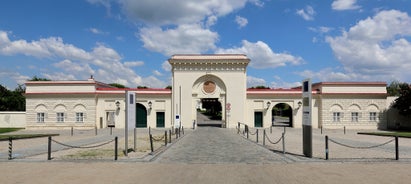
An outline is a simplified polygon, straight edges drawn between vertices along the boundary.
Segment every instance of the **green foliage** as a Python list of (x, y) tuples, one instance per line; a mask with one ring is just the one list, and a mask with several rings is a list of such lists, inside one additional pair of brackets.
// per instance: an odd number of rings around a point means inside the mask
[(114, 87), (121, 88), (125, 88), (127, 87), (121, 84), (115, 83), (110, 83), (109, 85)]
[(410, 116), (411, 114), (411, 91), (410, 84), (404, 83), (403, 83), (399, 85), (399, 96), (394, 102), (393, 107), (399, 110), (399, 114), (406, 116)]
[(387, 92), (389, 96), (399, 96), (400, 94), (400, 85), (405, 84), (398, 81), (393, 81), (387, 86), (386, 90), (387, 88)]
[(147, 89), (149, 87), (145, 86), (137, 86), (138, 89)]
[(252, 89), (271, 89), (269, 87), (260, 85), (261, 86), (256, 86), (249, 88)]
[(50, 79), (37, 77), (38, 76), (33, 76), (32, 79), (27, 80), (30, 81), (52, 81)]
[(0, 87), (0, 111), (25, 111), (25, 98), (23, 95), (25, 92), (25, 88), (21, 85), (20, 85), (13, 91), (9, 90), (3, 86), (1, 84)]
[(166, 89), (172, 89), (172, 86), (170, 85), (165, 88)]

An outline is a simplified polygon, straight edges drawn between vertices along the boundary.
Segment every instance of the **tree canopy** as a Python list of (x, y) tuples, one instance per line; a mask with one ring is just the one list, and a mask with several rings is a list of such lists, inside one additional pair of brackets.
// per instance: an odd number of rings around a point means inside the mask
[(24, 85), (19, 85), (16, 89), (12, 91), (1, 85), (0, 86), (0, 111), (25, 111), (25, 98), (23, 95), (25, 92), (25, 88), (22, 86)]
[(32, 78), (27, 81), (52, 81), (50, 79), (37, 77), (38, 76), (33, 76)]
[(399, 110), (399, 114), (406, 116), (410, 116), (411, 114), (411, 91), (410, 84), (405, 83), (402, 83), (398, 85), (399, 89), (398, 90), (399, 96), (394, 102), (393, 107)]
[(110, 83), (109, 85), (114, 87), (121, 88), (126, 88), (126, 86), (121, 84), (115, 83)]

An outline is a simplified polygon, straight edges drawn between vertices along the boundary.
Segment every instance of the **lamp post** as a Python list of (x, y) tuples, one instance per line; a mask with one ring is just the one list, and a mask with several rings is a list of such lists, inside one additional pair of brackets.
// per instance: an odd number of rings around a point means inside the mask
[(268, 110), (270, 108), (271, 102), (269, 101), (267, 101), (266, 105), (267, 105), (266, 109)]

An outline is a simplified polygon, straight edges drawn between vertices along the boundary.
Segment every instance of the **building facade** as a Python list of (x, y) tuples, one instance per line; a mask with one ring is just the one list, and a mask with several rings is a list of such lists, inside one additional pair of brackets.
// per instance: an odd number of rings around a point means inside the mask
[[(116, 88), (90, 78), (84, 81), (27, 81), (26, 86), (26, 127), (31, 129), (40, 128), (69, 128), (73, 127), (86, 129), (112, 127), (125, 128), (125, 91), (136, 92), (136, 128), (155, 127), (173, 127), (176, 115), (181, 116), (181, 125), (185, 127), (192, 127), (193, 121), (197, 121), (197, 111), (204, 108), (205, 104), (218, 104), (218, 111), (223, 127), (234, 128), (239, 122), (254, 127), (268, 127), (278, 123), (284, 125), (298, 128), (302, 127), (302, 96), (301, 87), (286, 89), (247, 89), (246, 85), (247, 75), (247, 67), (250, 61), (247, 56), (239, 54), (224, 54), (220, 55), (174, 55), (168, 60), (172, 67), (172, 89), (160, 89)], [(387, 108), (386, 82), (320, 82), (312, 85), (312, 127), (336, 128), (343, 127), (361, 129), (365, 128), (372, 129), (380, 128), (385, 124), (384, 112)]]

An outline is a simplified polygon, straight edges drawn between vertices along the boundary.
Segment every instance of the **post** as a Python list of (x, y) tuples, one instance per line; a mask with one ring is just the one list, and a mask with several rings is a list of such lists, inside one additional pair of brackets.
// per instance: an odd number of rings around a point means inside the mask
[(398, 141), (398, 136), (395, 136), (395, 159), (398, 160), (399, 160), (399, 156)]
[(171, 138), (172, 134), (171, 130), (169, 130), (169, 143), (171, 143)]
[(323, 126), (320, 127), (321, 131), (321, 134), (323, 134)]
[(51, 146), (52, 138), (50, 135), (48, 138), (48, 155), (47, 159), (50, 160), (51, 160)]
[(9, 155), (8, 160), (12, 160), (13, 159), (12, 154), (12, 137), (9, 137), (9, 152), (8, 157)]
[(240, 123), (238, 122), (237, 130), (237, 134), (241, 133), (240, 132)]
[(179, 135), (178, 128), (175, 129), (176, 139), (178, 139), (178, 133)]
[(95, 126), (95, 135), (97, 136), (98, 135), (97, 126)]
[(259, 138), (258, 134), (259, 136), (259, 129), (256, 129), (256, 140), (257, 144), (259, 141), (258, 138)]
[(270, 127), (270, 134), (272, 134), (272, 124)]
[(148, 128), (149, 131), (150, 136), (151, 134), (151, 127), (149, 125), (149, 130)]
[(114, 147), (115, 151), (115, 155), (114, 160), (117, 160), (118, 158), (118, 138), (116, 135), (115, 140), (115, 149)]
[(249, 138), (249, 134), (248, 125), (245, 125), (246, 136), (248, 140)]
[(265, 147), (265, 142), (266, 132), (264, 128), (263, 133), (263, 144)]
[(184, 127), (182, 125), (182, 133), (184, 136)]
[(112, 135), (112, 128), (114, 127), (110, 127), (110, 135)]
[(133, 135), (134, 143), (134, 147), (133, 148), (135, 149), (133, 149), (135, 153), (137, 149), (137, 128), (134, 128), (134, 137)]
[(282, 136), (282, 145), (283, 149), (283, 153), (284, 155), (286, 151), (285, 150), (285, 134), (283, 131)]
[(73, 136), (74, 130), (73, 125), (71, 128), (71, 136)]
[(344, 126), (344, 136), (346, 133), (346, 126)]
[(325, 139), (325, 151), (326, 159), (327, 161), (329, 157), (328, 153), (329, 155), (328, 141), (328, 137), (326, 134)]
[(167, 130), (165, 130), (165, 137), (164, 135), (165, 139), (165, 145), (166, 147), (168, 142), (167, 139)]
[(151, 152), (155, 151), (154, 150), (153, 145), (152, 135), (151, 134), (149, 135), (150, 141)]

